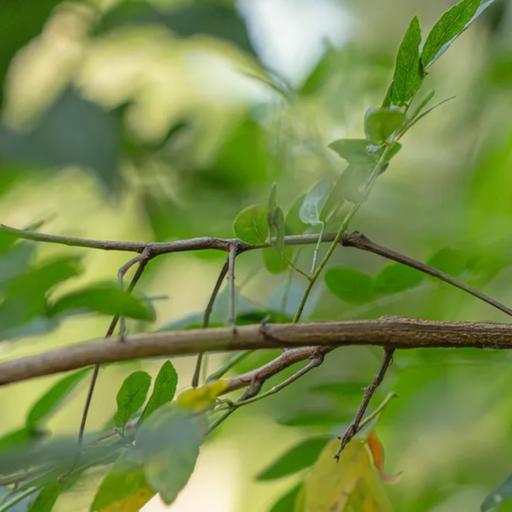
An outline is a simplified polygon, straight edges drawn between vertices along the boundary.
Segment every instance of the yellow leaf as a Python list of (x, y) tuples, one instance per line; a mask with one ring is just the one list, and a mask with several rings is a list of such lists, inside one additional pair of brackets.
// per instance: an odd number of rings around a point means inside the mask
[(338, 446), (338, 440), (331, 441), (323, 450), (305, 480), (303, 488), (303, 495), (297, 498), (295, 512), (392, 512), (392, 506), (375, 471), (364, 441), (354, 438), (345, 448), (338, 463), (334, 459), (334, 455)]
[(227, 387), (228, 381), (223, 379), (209, 383), (203, 386), (185, 391), (178, 396), (176, 400), (177, 405), (192, 412), (201, 412), (209, 408), (213, 404), (215, 400)]
[(154, 490), (147, 486), (138, 490), (135, 493), (109, 505), (101, 509), (101, 512), (135, 512), (140, 510), (144, 504), (146, 504), (155, 494)]

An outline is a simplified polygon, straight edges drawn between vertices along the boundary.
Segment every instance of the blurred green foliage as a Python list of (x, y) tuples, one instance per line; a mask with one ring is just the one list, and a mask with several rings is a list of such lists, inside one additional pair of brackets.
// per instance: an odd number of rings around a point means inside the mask
[[(207, 235), (232, 236), (232, 230), (248, 243), (265, 241), (269, 228), (276, 243), (264, 255), (248, 254), (238, 260), (238, 323), (291, 320), (304, 289), (303, 279), (286, 271), (290, 262), (308, 269), (315, 248), (287, 252), (282, 245), (282, 236), (334, 228), (350, 202), (359, 200), (361, 173), (383, 155), (367, 144), (382, 144), (404, 122), (404, 115), (388, 105), (407, 105), (423, 81), (424, 93), (436, 89), (406, 112), (409, 120), (418, 120), (423, 109), (455, 94), (455, 99), (431, 113), (391, 150), (393, 160), (351, 226), (488, 292), (505, 303), (510, 302), (512, 190), (512, 95), (512, 2), (497, 0), (431, 70), (431, 66), (488, 2), (468, 1), (438, 19), (449, 3), (396, 0), (268, 2), (251, 0), (270, 11), (270, 21), (243, 1), (54, 1), (18, 2), (6, 0), (1, 7), (0, 68), (2, 115), (0, 126), (0, 203), (2, 223), (33, 227), (48, 216), (43, 229), (97, 237), (166, 240)], [(396, 510), (445, 512), (475, 510), (509, 510), (511, 454), (510, 354), (462, 350), (397, 353), (392, 371), (376, 396), (375, 405), (392, 389), (399, 395), (387, 406), (376, 427), (386, 449), (388, 467), (404, 473), (399, 483), (385, 487)], [(154, 260), (142, 281), (143, 296), (130, 297), (112, 283), (120, 260), (40, 247), (0, 234), (0, 338), (9, 357), (62, 343), (98, 336), (103, 325), (91, 322), (91, 313), (126, 315), (130, 331), (147, 330), (156, 314), (159, 327), (182, 328), (200, 325), (202, 311), (222, 261), (209, 251), (182, 260)], [(322, 367), (277, 395), (237, 412), (203, 449), (208, 450), (228, 441), (236, 448), (237, 471), (230, 473), (234, 510), (287, 510), (301, 498), (297, 487), (329, 438), (346, 427), (377, 364), (375, 351), (363, 348), (332, 353)], [(156, 487), (170, 503), (192, 472), (202, 434), (201, 426), (168, 404), (175, 394), (176, 372), (165, 363), (160, 369), (149, 403), (167, 404), (148, 418), (139, 434), (148, 449), (112, 466), (106, 449), (101, 485), (77, 498), (83, 479), (56, 488), (54, 474), (44, 481), (46, 494), (21, 500), (11, 510), (67, 510), (71, 499), (76, 510), (100, 510), (125, 500), (142, 507)], [(393, 314), (437, 319), (505, 321), (503, 315), (448, 286), (347, 248), (336, 253), (305, 311), (306, 320), (370, 318)], [(51, 439), (49, 434), (74, 435), (85, 388), (82, 373), (74, 373), (40, 389), (40, 383), (24, 391), (26, 399), (16, 399), (10, 390), (1, 390), (5, 411), (1, 425), (2, 474), (51, 460), (64, 466), (76, 456), (74, 438)], [(102, 388), (93, 411), (95, 427), (111, 426), (118, 391), (127, 373), (123, 365)], [(319, 49), (305, 73), (295, 73), (295, 65), (313, 51), (298, 37), (286, 69), (267, 57), (293, 41), (293, 27), (316, 34)], [(346, 20), (344, 41), (314, 27), (335, 12)], [(143, 400), (118, 400), (117, 424), (123, 429), (142, 407)], [(240, 360), (230, 371), (243, 373), (270, 360), (276, 351), (263, 351)], [(177, 438), (184, 450), (154, 458), (153, 433), (164, 433), (170, 452)], [(227, 319), (227, 293), (217, 301), (211, 325), (224, 325)], [(165, 457), (183, 459), (182, 473), (174, 474)], [(80, 386), (76, 409), (60, 408)], [(193, 363), (180, 365), (184, 388)], [(158, 381), (168, 383), (173, 393), (159, 395)], [(279, 44), (273, 46), (268, 27), (276, 25)], [(207, 469), (210, 475), (223, 470), (222, 461)], [(156, 375), (156, 366), (150, 366), (136, 375)], [(6, 488), (0, 509), (14, 497)], [(86, 462), (98, 462), (99, 453), (91, 451)], [(167, 292), (170, 300), (151, 299)], [(118, 492), (127, 481), (130, 493)]]

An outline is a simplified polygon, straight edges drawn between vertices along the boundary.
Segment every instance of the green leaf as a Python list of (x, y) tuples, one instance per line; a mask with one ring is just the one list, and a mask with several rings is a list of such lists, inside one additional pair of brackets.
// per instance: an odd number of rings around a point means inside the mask
[(113, 284), (105, 283), (95, 284), (63, 296), (54, 304), (50, 308), (50, 315), (57, 315), (65, 312), (88, 311), (93, 311), (104, 314), (111, 315), (121, 315), (126, 317), (149, 321), (154, 319), (155, 315), (153, 309), (148, 303), (144, 302)]
[(512, 473), (491, 493), (486, 497), (482, 503), (480, 508), (481, 512), (488, 512), (503, 504), (505, 502), (510, 502), (509, 498), (512, 497)]
[(261, 481), (266, 480), (271, 480), (283, 477), (294, 473), (308, 467), (314, 462), (325, 445), (328, 441), (328, 437), (317, 437), (308, 439), (297, 444), (285, 452), (275, 461), (269, 466), (257, 475), (257, 479)]
[(386, 107), (391, 104), (401, 106), (406, 104), (413, 97), (420, 87), (423, 78), (420, 57), (421, 31), (418, 18), (414, 16), (402, 40), (397, 54), (394, 73), (390, 89), (383, 106)]
[(269, 195), (268, 204), (267, 209), (268, 207), (269, 222), (270, 226), (271, 222), (270, 218), (277, 207), (277, 184), (274, 182), (271, 187), (271, 190)]
[(270, 512), (290, 512), (294, 510), (296, 499), (302, 484), (298, 484), (291, 489), (278, 499), (269, 511)]
[(317, 225), (322, 223), (321, 214), (329, 196), (329, 194), (332, 188), (332, 184), (330, 180), (326, 178), (322, 178), (316, 183), (313, 186), (307, 193), (300, 209), (300, 218), (303, 223), (313, 225)]
[(383, 107), (381, 108), (373, 108), (368, 110), (365, 116), (365, 132), (368, 139), (376, 144), (381, 144), (385, 143), (389, 136), (399, 128), (402, 126), (405, 121), (405, 114), (395, 107)]
[(291, 234), (302, 234), (307, 228), (309, 226), (300, 219), (300, 210), (304, 201), (305, 194), (301, 194), (293, 203), (285, 217), (285, 223), (287, 232)]
[(267, 214), (264, 208), (259, 206), (253, 205), (242, 210), (235, 219), (233, 225), (234, 234), (243, 241), (252, 244), (257, 244), (264, 243), (266, 240), (268, 235)]
[[(262, 253), (265, 266), (270, 273), (274, 274), (278, 274), (285, 271), (288, 267), (288, 264), (285, 258), (278, 251), (275, 247), (269, 247), (262, 250)], [(286, 249), (289, 250), (289, 248)]]
[(423, 48), (421, 59), (424, 69), (432, 65), (453, 43), (478, 17), (494, 0), (463, 0), (445, 12), (435, 24), (428, 35)]
[(75, 257), (64, 257), (45, 262), (34, 268), (31, 268), (9, 280), (6, 287), (6, 293), (12, 297), (25, 295), (27, 289), (31, 290), (31, 295), (43, 295), (60, 283), (80, 274), (82, 270), (79, 259)]
[[(10, 63), (17, 51), (40, 33), (45, 23), (55, 6), (59, 4), (60, 0), (38, 0), (37, 2), (21, 3), (14, 1), (2, 3), (2, 18), (10, 21), (2, 26), (2, 43), (0, 46), (0, 83), (5, 84), (5, 79)], [(4, 91), (0, 91), (0, 104), (3, 103), (2, 95)]]
[(342, 453), (338, 465), (333, 459), (339, 444), (338, 439), (333, 439), (327, 444), (311, 469), (306, 476), (302, 490), (302, 496), (301, 507), (295, 510), (302, 512), (330, 512), (334, 511), (343, 512), (392, 512), (393, 508), (380, 479), (375, 469), (367, 446), (360, 439), (354, 438), (345, 448)]
[(45, 435), (43, 432), (30, 430), (23, 426), (22, 428), (9, 432), (0, 437), (0, 450), (10, 450), (18, 448), (32, 443), (36, 441)]
[(333, 150), (341, 157), (349, 163), (358, 166), (367, 166), (373, 164), (376, 160), (375, 155), (369, 152), (369, 141), (365, 139), (339, 139), (328, 145)]
[(35, 431), (40, 430), (41, 425), (64, 404), (65, 401), (76, 387), (89, 372), (91, 369), (82, 369), (60, 379), (45, 393), (41, 396), (30, 410), (26, 419), (26, 426), (28, 430)]
[(161, 367), (154, 383), (153, 391), (141, 416), (140, 422), (144, 421), (149, 415), (164, 404), (171, 401), (174, 397), (176, 390), (178, 378), (175, 368), (170, 361), (166, 361)]
[(369, 275), (354, 269), (347, 267), (333, 267), (328, 270), (325, 275), (325, 279), (328, 289), (339, 298), (349, 303), (356, 304), (364, 303), (373, 300), (375, 293), (373, 280)]
[(123, 427), (140, 408), (143, 404), (146, 398), (151, 382), (151, 377), (147, 372), (141, 371), (135, 371), (126, 378), (118, 392), (116, 397), (117, 405), (117, 411), (114, 417), (114, 422), (117, 427)]
[(401, 292), (417, 285), (423, 280), (423, 274), (419, 271), (398, 263), (391, 263), (382, 268), (375, 277), (375, 289), (378, 293), (389, 294)]
[(66, 478), (52, 482), (43, 487), (43, 488), (34, 501), (33, 501), (28, 509), (28, 512), (51, 512), (59, 496), (66, 488), (70, 484)]
[[(105, 110), (99, 105), (80, 96), (73, 88), (68, 87), (37, 120), (30, 131), (21, 131), (0, 123), (0, 160), (4, 163), (27, 166), (45, 171), (72, 165), (93, 171), (98, 179), (111, 190), (118, 184), (119, 156), (120, 151), (118, 118), (116, 113)], [(76, 126), (81, 126), (78, 132)]]
[(142, 507), (156, 492), (148, 485), (143, 466), (139, 464), (131, 463), (122, 457), (113, 467), (111, 471), (105, 477), (98, 488), (91, 507), (91, 512), (138, 512)]
[(173, 502), (179, 492), (186, 484), (194, 468), (202, 438), (202, 431), (199, 418), (195, 417), (173, 404), (166, 404), (157, 410), (142, 425), (136, 435), (133, 459), (143, 463), (148, 484), (160, 494), (165, 503), (169, 504)]
[(282, 209), (280, 207), (276, 207), (269, 221), (269, 225), (270, 235), (272, 239), (272, 245), (276, 248), (278, 252), (282, 254), (284, 250), (285, 224), (284, 214)]
[(466, 268), (468, 259), (466, 254), (461, 251), (448, 247), (441, 249), (435, 253), (428, 260), (426, 264), (453, 276), (457, 276), (463, 273)]
[(127, 26), (162, 25), (179, 36), (185, 37), (205, 35), (226, 41), (235, 45), (242, 50), (254, 55), (255, 51), (247, 32), (243, 17), (239, 14), (238, 10), (223, 2), (205, 2), (180, 4), (168, 3), (155, 3), (145, 0), (126, 0), (114, 6), (102, 19), (99, 28), (100, 32)]

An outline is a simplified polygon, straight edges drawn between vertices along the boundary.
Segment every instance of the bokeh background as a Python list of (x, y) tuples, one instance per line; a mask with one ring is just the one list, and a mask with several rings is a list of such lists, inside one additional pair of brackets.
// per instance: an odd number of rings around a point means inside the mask
[[(345, 165), (326, 145), (339, 137), (361, 137), (365, 109), (380, 104), (391, 76), (395, 52), (411, 17), (419, 14), (424, 33), (451, 3), (444, 0), (350, 0), (130, 1), (114, 0), (17, 2), (4, 0), (0, 9), (0, 70), (2, 110), (0, 129), (0, 221), (21, 228), (44, 220), (43, 231), (96, 238), (158, 241), (205, 235), (232, 236), (231, 222), (238, 211), (249, 204), (266, 202), (272, 181), (278, 183), (279, 203), (286, 209), (320, 177), (334, 177)], [(512, 1), (500, 0), (433, 67), (424, 90), (435, 89), (437, 99), (456, 97), (410, 130), (401, 151), (351, 225), (374, 239), (425, 261), (440, 249), (452, 251), (454, 268), (463, 278), (506, 303), (512, 303), (512, 234)], [(394, 389), (398, 395), (382, 415), (377, 431), (385, 447), (388, 472), (403, 472), (400, 482), (387, 487), (397, 511), (476, 511), (487, 493), (512, 471), (512, 358), (507, 352), (442, 350), (398, 353), (379, 397)], [(238, 411), (204, 444), (195, 474), (170, 511), (253, 512), (267, 510), (299, 478), (295, 475), (271, 482), (259, 482), (254, 477), (288, 447), (312, 435), (334, 434), (348, 422), (358, 403), (360, 388), (373, 374), (379, 362), (379, 351), (364, 348), (338, 350), (322, 367), (278, 395)], [(152, 261), (140, 288), (153, 302), (159, 319), (155, 325), (128, 323), (130, 332), (192, 324), (204, 307), (224, 257), (221, 253), (174, 254)], [(435, 319), (507, 321), (505, 316), (450, 287), (430, 281), (412, 290), (361, 306), (344, 304), (319, 283), (308, 307), (306, 319), (327, 320), (400, 315)], [(0, 348), (5, 359), (103, 335), (108, 317), (80, 315), (52, 328), (34, 322), (6, 337)], [(240, 257), (237, 277), (240, 312), (282, 308), (287, 276), (268, 274), (258, 253)], [(85, 273), (57, 288), (56, 295), (88, 282), (114, 278), (126, 255), (39, 245), (30, 257), (34, 263), (56, 255), (75, 254), (82, 256)], [(5, 433), (18, 427), (35, 395), (52, 383), (51, 377), (0, 389), (0, 430)], [(145, 361), (104, 368), (93, 404), (90, 429), (99, 428), (111, 415), (119, 382), (135, 366), (154, 371), (160, 362)], [(56, 434), (77, 431), (86, 385), (50, 423)], [(347, 249), (336, 254), (332, 262), (375, 273), (384, 261)], [(86, 481), (61, 498), (56, 510), (81, 510), (92, 497)], [(291, 417), (305, 411), (332, 418), (317, 426), (289, 427)], [(177, 359), (181, 390), (189, 385), (194, 361)], [(303, 285), (293, 278), (285, 312), (294, 311)], [(222, 294), (215, 312), (215, 323), (226, 322), (226, 300)], [(244, 371), (271, 356), (267, 353), (244, 361), (235, 371)], [(147, 512), (165, 509), (156, 498), (143, 508)], [(18, 270), (28, 263), (28, 256), (9, 260)], [(222, 361), (221, 355), (208, 359), (210, 370)], [(0, 263), (1, 275), (11, 270), (6, 259)]]

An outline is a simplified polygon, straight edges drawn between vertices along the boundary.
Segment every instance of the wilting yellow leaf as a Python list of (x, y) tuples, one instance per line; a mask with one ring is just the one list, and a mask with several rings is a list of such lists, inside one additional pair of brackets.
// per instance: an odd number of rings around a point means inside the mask
[(201, 412), (209, 408), (213, 404), (215, 400), (227, 387), (228, 381), (224, 379), (219, 380), (197, 388), (186, 390), (177, 397), (176, 402), (178, 406), (193, 412)]
[(382, 444), (378, 438), (375, 432), (371, 432), (367, 440), (367, 444), (371, 454), (375, 468), (376, 468), (382, 480), (387, 483), (395, 483), (399, 481), (401, 473), (394, 475), (389, 475), (385, 473), (383, 468), (384, 462), (384, 449)]
[(338, 463), (334, 459), (334, 455), (338, 446), (338, 441), (334, 440), (327, 444), (306, 478), (304, 484), (302, 494), (298, 496), (294, 512), (392, 512), (393, 508), (374, 468), (364, 441), (354, 438), (345, 448)]
[(113, 468), (107, 475), (102, 482), (96, 494), (95, 498), (91, 507), (91, 511), (106, 512), (136, 512), (140, 510), (145, 503), (151, 499), (156, 493), (150, 486), (147, 481), (142, 466), (132, 465), (121, 460)]

